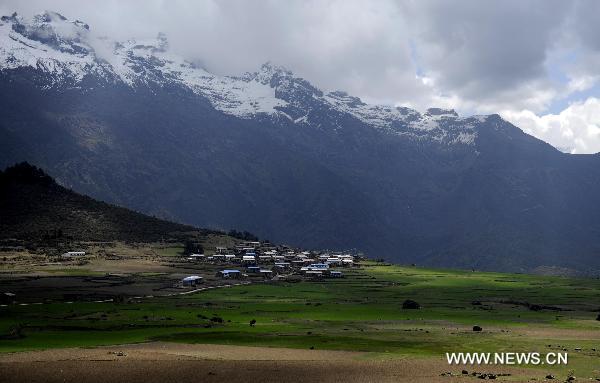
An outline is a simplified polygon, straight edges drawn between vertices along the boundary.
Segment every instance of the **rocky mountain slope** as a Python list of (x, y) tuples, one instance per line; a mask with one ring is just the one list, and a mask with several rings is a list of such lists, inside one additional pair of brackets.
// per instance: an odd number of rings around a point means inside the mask
[(600, 269), (600, 159), (598, 155), (567, 155), (532, 137), (496, 115), (460, 117), (453, 111), (433, 108), (424, 113), (407, 108), (367, 104), (341, 91), (325, 92), (287, 70), (267, 62), (255, 72), (236, 77), (218, 76), (171, 53), (164, 34), (153, 40), (117, 42), (93, 36), (87, 24), (49, 12), (27, 21), (14, 14), (0, 19), (0, 101), (4, 107), (0, 128), (0, 166), (27, 159), (45, 169), (63, 184), (83, 193), (162, 217), (213, 228), (243, 228), (275, 241), (320, 248), (359, 248), (370, 255), (396, 261), (448, 266), (525, 271), (540, 266), (555, 266), (579, 269)]

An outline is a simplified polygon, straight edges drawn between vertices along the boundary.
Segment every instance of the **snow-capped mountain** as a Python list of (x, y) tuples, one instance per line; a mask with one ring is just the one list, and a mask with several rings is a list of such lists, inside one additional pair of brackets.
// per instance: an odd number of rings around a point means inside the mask
[(325, 93), (285, 68), (266, 62), (258, 71), (237, 77), (216, 75), (170, 52), (166, 36), (160, 33), (156, 39), (143, 41), (132, 40), (119, 42), (90, 35), (90, 26), (78, 20), (72, 21), (57, 13), (48, 11), (28, 21), (16, 14), (1, 17), (0, 32), (0, 71), (28, 67), (42, 71), (47, 76), (44, 86), (53, 88), (78, 87), (87, 79), (94, 78), (103, 86), (118, 83), (134, 88), (139, 86), (176, 84), (189, 89), (198, 95), (208, 99), (216, 110), (241, 118), (253, 118), (258, 114), (265, 114), (277, 118), (287, 118), (297, 124), (310, 124), (314, 122), (311, 113), (325, 109), (335, 114), (347, 114), (374, 128), (411, 138), (435, 140), (449, 144), (472, 144), (477, 134), (474, 127), (486, 117), (461, 118), (454, 111), (432, 108), (423, 114), (409, 108), (366, 104), (358, 98), (339, 91)]
[(254, 72), (236, 76), (219, 76), (172, 53), (165, 35), (146, 41), (115, 41), (94, 35), (92, 26), (48, 11), (28, 21), (15, 14), (0, 18), (0, 168), (25, 160), (42, 168), (64, 185), (88, 195), (157, 216), (210, 228), (249, 230), (263, 238), (314, 248), (358, 248), (374, 256), (397, 261), (444, 266), (524, 271), (544, 265), (591, 271), (600, 270), (600, 157), (596, 155), (567, 155), (530, 136), (497, 115), (461, 117), (451, 110), (432, 108), (423, 113), (409, 108), (369, 104), (341, 91), (325, 92), (287, 69), (267, 62)]

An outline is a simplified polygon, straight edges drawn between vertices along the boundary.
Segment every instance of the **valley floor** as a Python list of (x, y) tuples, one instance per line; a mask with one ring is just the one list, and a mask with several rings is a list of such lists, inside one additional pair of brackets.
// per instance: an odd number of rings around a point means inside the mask
[[(370, 353), (337, 351), (199, 344), (193, 345), (158, 342), (152, 343), (91, 348), (75, 348), (7, 354), (0, 356), (0, 376), (10, 377), (12, 382), (123, 382), (140, 383), (176, 381), (231, 382), (387, 382), (457, 382), (480, 381), (475, 376), (461, 374), (462, 369), (482, 373), (507, 374), (497, 378), (497, 381), (518, 381), (522, 378), (542, 380), (542, 372), (518, 368), (496, 367), (473, 368), (469, 366), (448, 366), (442, 358), (406, 358), (384, 359)], [(452, 376), (441, 375), (452, 371)]]
[[(172, 287), (184, 274), (206, 275), (206, 285), (212, 288), (224, 283), (214, 278), (214, 266), (179, 262), (176, 249), (139, 246), (132, 248), (121, 246), (110, 251), (94, 253), (87, 263), (57, 264), (42, 258), (8, 256), (0, 268), (0, 292), (14, 291), (16, 301), (0, 306), (0, 381), (21, 382), (107, 381), (154, 382), (194, 380), (238, 382), (245, 381), (435, 382), (478, 381), (481, 373), (496, 374), (496, 381), (541, 382), (549, 373), (562, 383), (572, 374), (580, 381), (600, 380), (600, 280), (451, 270), (439, 270), (397, 266), (368, 261), (344, 271), (345, 278), (309, 281), (284, 281), (213, 288), (190, 294), (176, 295), (189, 290)], [(568, 352), (568, 365), (508, 366), (491, 365), (449, 366), (445, 359), (446, 352)], [(404, 300), (418, 301), (420, 309), (403, 309)], [(481, 326), (483, 331), (473, 332), (473, 326)], [(110, 296), (121, 298), (102, 301)]]

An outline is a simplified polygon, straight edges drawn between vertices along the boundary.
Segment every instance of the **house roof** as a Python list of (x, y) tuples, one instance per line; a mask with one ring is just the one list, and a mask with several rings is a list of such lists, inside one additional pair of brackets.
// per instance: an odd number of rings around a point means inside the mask
[(203, 277), (195, 275), (194, 276), (190, 276), (183, 278), (183, 281), (193, 281), (201, 279), (203, 279)]

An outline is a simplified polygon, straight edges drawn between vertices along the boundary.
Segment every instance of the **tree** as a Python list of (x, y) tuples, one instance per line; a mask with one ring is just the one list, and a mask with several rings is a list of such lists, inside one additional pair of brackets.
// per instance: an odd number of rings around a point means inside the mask
[(259, 239), (257, 236), (247, 231), (243, 231), (243, 232), (232, 229), (228, 233), (229, 236), (239, 239), (247, 241), (258, 241)]
[(404, 309), (420, 309), (420, 304), (417, 302), (413, 300), (408, 299), (403, 302), (402, 307)]
[(184, 249), (183, 251), (184, 255), (187, 255), (195, 253), (203, 253), (204, 251), (203, 247), (201, 244), (194, 242), (190, 240), (186, 240), (184, 243)]

